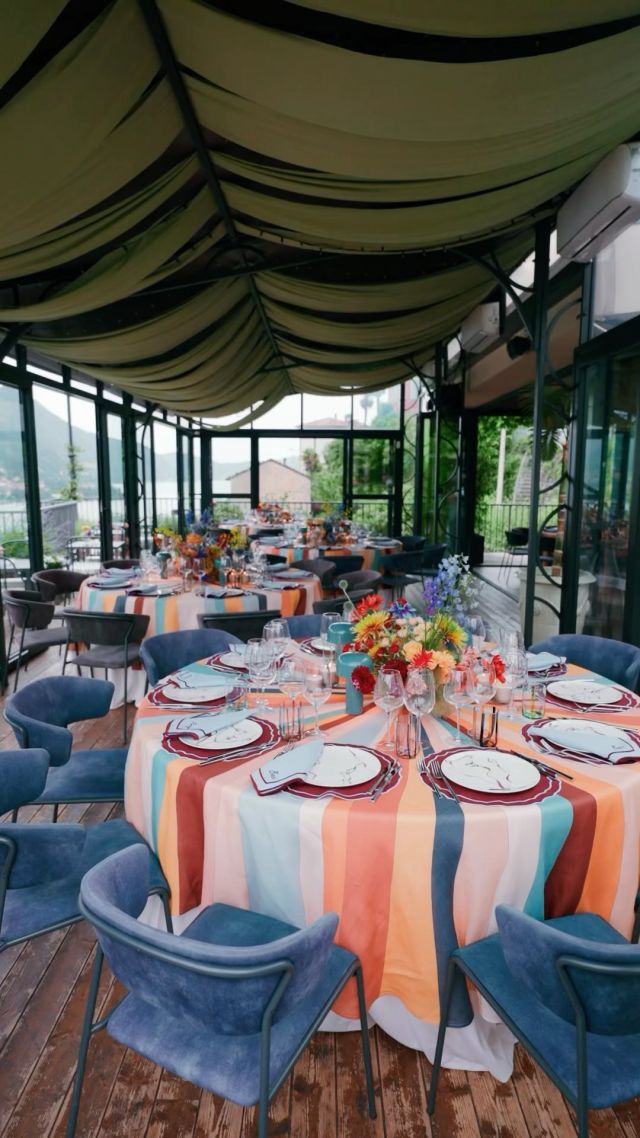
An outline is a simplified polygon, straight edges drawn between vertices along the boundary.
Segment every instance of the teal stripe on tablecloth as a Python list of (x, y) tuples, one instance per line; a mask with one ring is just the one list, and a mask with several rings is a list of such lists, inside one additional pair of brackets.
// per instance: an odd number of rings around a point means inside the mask
[(541, 820), (540, 844), (537, 868), (524, 909), (526, 913), (537, 919), (544, 919), (544, 893), (546, 880), (564, 844), (573, 824), (573, 808), (570, 802), (559, 793), (544, 799), (539, 805)]
[(175, 760), (175, 756), (160, 749), (154, 754), (152, 761), (151, 782), (151, 844), (156, 853), (158, 849), (158, 829), (166, 779), (166, 771), (169, 764)]
[(239, 818), (241, 827), (245, 873), (247, 882), (250, 908), (257, 911), (300, 926), (305, 924), (305, 912), (300, 877), (300, 813), (307, 800), (282, 792), (272, 795), (268, 810), (252, 787), (241, 795), (239, 807)]

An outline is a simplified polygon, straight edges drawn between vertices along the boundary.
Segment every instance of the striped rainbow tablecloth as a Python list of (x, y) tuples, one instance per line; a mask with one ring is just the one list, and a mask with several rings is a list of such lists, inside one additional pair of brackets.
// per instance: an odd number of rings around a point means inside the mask
[(116, 590), (91, 587), (90, 580), (83, 582), (78, 597), (78, 608), (99, 612), (123, 612), (142, 613), (150, 617), (147, 635), (198, 628), (198, 614), (222, 612), (227, 613), (254, 612), (268, 610), (279, 610), (284, 617), (313, 612), (313, 602), (322, 596), (318, 578), (314, 577), (292, 588), (282, 589), (265, 588), (248, 591), (241, 596), (216, 598), (200, 596), (195, 590), (164, 596), (151, 596), (129, 595), (123, 589)]
[[(572, 772), (575, 781), (562, 781), (558, 794), (531, 805), (476, 805), (435, 798), (419, 776), (415, 762), (404, 761), (400, 783), (377, 800), (307, 799), (283, 793), (260, 799), (254, 791), (248, 774), (265, 756), (234, 765), (221, 762), (204, 765), (166, 753), (160, 744), (168, 713), (144, 703), (138, 712), (126, 770), (126, 816), (158, 853), (171, 887), (175, 914), (215, 900), (249, 908), (301, 925), (332, 909), (340, 915), (337, 940), (362, 958), (370, 1015), (396, 1038), (432, 1056), (447, 958), (453, 948), (495, 932), (494, 907), (503, 901), (539, 917), (591, 909), (628, 935), (638, 881), (640, 841), (640, 764), (614, 767), (553, 760), (553, 766)], [(490, 1070), (499, 1078), (510, 1077), (512, 1041), (490, 1010), (473, 996), (474, 1016), (465, 990), (460, 991), (455, 1014), (459, 1030), (450, 1032), (446, 1060), (451, 1066)], [(382, 736), (385, 717), (372, 705), (359, 717), (345, 717), (343, 697), (335, 696), (320, 712), (329, 740), (376, 745)], [(445, 721), (427, 716), (424, 721), (428, 751), (453, 745), (454, 728)], [(500, 744), (534, 754), (521, 737), (522, 722), (501, 720)], [(355, 994), (347, 991), (334, 1008), (344, 1023), (356, 1015)], [(640, 712), (636, 709), (609, 717), (618, 725), (640, 726)]]
[(316, 546), (306, 545), (272, 545), (264, 541), (259, 542), (260, 547), (267, 553), (284, 557), (289, 563), (306, 559), (324, 558), (337, 560), (340, 556), (347, 556), (358, 555), (363, 557), (363, 569), (379, 570), (382, 556), (403, 551), (401, 542), (390, 539), (388, 543), (373, 546), (365, 545)]

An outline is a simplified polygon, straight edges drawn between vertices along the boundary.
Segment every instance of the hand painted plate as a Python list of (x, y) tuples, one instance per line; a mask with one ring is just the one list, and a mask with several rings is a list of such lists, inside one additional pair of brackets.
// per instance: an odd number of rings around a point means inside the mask
[(201, 716), (193, 723), (199, 733), (198, 738), (192, 738), (186, 725), (180, 736), (189, 742), (189, 746), (197, 750), (214, 751), (226, 751), (247, 746), (259, 739), (263, 732), (262, 724), (252, 719), (245, 719), (233, 725), (215, 729), (215, 715), (207, 722), (205, 718)]
[(547, 685), (547, 691), (553, 696), (566, 702), (589, 706), (605, 706), (619, 703), (623, 694), (620, 689), (592, 681), (572, 680), (558, 680)]
[(327, 743), (319, 760), (309, 772), (300, 779), (310, 785), (334, 788), (356, 786), (368, 781), (376, 776), (381, 771), (381, 760), (367, 749), (354, 746)]
[(234, 683), (220, 685), (211, 685), (200, 687), (180, 686), (176, 684), (168, 684), (162, 690), (165, 698), (182, 704), (197, 704), (224, 700), (227, 694), (234, 689)]
[(489, 793), (516, 794), (535, 787), (540, 780), (540, 772), (531, 764), (517, 756), (493, 749), (475, 748), (467, 750), (459, 751), (441, 761), (442, 771), (452, 782), (472, 790)]

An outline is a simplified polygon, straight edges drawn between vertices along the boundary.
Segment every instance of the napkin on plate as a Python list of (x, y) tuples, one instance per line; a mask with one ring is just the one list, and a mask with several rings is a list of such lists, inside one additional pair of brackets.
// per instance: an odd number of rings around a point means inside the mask
[(205, 590), (205, 598), (221, 598), (227, 596), (227, 590), (225, 587), (221, 586), (208, 585)]
[(131, 577), (113, 578), (103, 576), (99, 576), (90, 581), (91, 587), (95, 587), (101, 589), (109, 589), (113, 590), (125, 588), (129, 583)]
[(322, 739), (310, 739), (293, 748), (272, 756), (269, 761), (257, 770), (251, 773), (251, 778), (258, 795), (265, 795), (273, 793), (281, 789), (310, 771), (320, 758), (322, 754), (324, 743)]
[(538, 671), (546, 671), (558, 664), (566, 664), (566, 657), (557, 656), (549, 652), (544, 651), (539, 653), (527, 652), (527, 666), (529, 672)]
[(294, 578), (305, 577), (309, 577), (313, 576), (312, 572), (302, 569), (281, 568), (283, 569), (276, 569), (272, 570), (272, 574), (274, 577), (285, 578), (290, 577)]
[(201, 672), (197, 672), (185, 669), (177, 672), (173, 676), (167, 677), (167, 681), (175, 686), (186, 689), (193, 688), (216, 687), (229, 686), (229, 675), (213, 671)]
[(215, 713), (209, 712), (200, 716), (188, 715), (177, 719), (171, 720), (167, 727), (167, 734), (187, 738), (201, 739), (215, 731), (233, 726), (252, 715), (252, 708), (238, 711), (227, 711)]
[(529, 732), (531, 737), (545, 740), (570, 751), (602, 759), (611, 763), (618, 763), (640, 761), (640, 749), (634, 746), (630, 739), (607, 737), (589, 729), (579, 730), (568, 728), (560, 720), (540, 727), (530, 727)]
[(289, 582), (281, 580), (265, 580), (264, 588), (268, 590), (283, 590), (295, 588), (296, 586)]

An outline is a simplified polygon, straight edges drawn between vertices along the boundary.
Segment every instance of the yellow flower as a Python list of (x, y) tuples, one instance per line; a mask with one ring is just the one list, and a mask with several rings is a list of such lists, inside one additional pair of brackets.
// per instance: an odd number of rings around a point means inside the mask
[(433, 653), (431, 668), (440, 670), (442, 682), (446, 682), (452, 669), (455, 665), (455, 660), (449, 652), (438, 650)]
[(381, 611), (368, 613), (357, 622), (355, 628), (355, 632), (358, 637), (362, 637), (379, 631), (383, 628), (387, 626), (391, 618), (387, 612)]
[(416, 640), (410, 640), (403, 646), (403, 654), (406, 660), (410, 662), (422, 651), (422, 645)]

